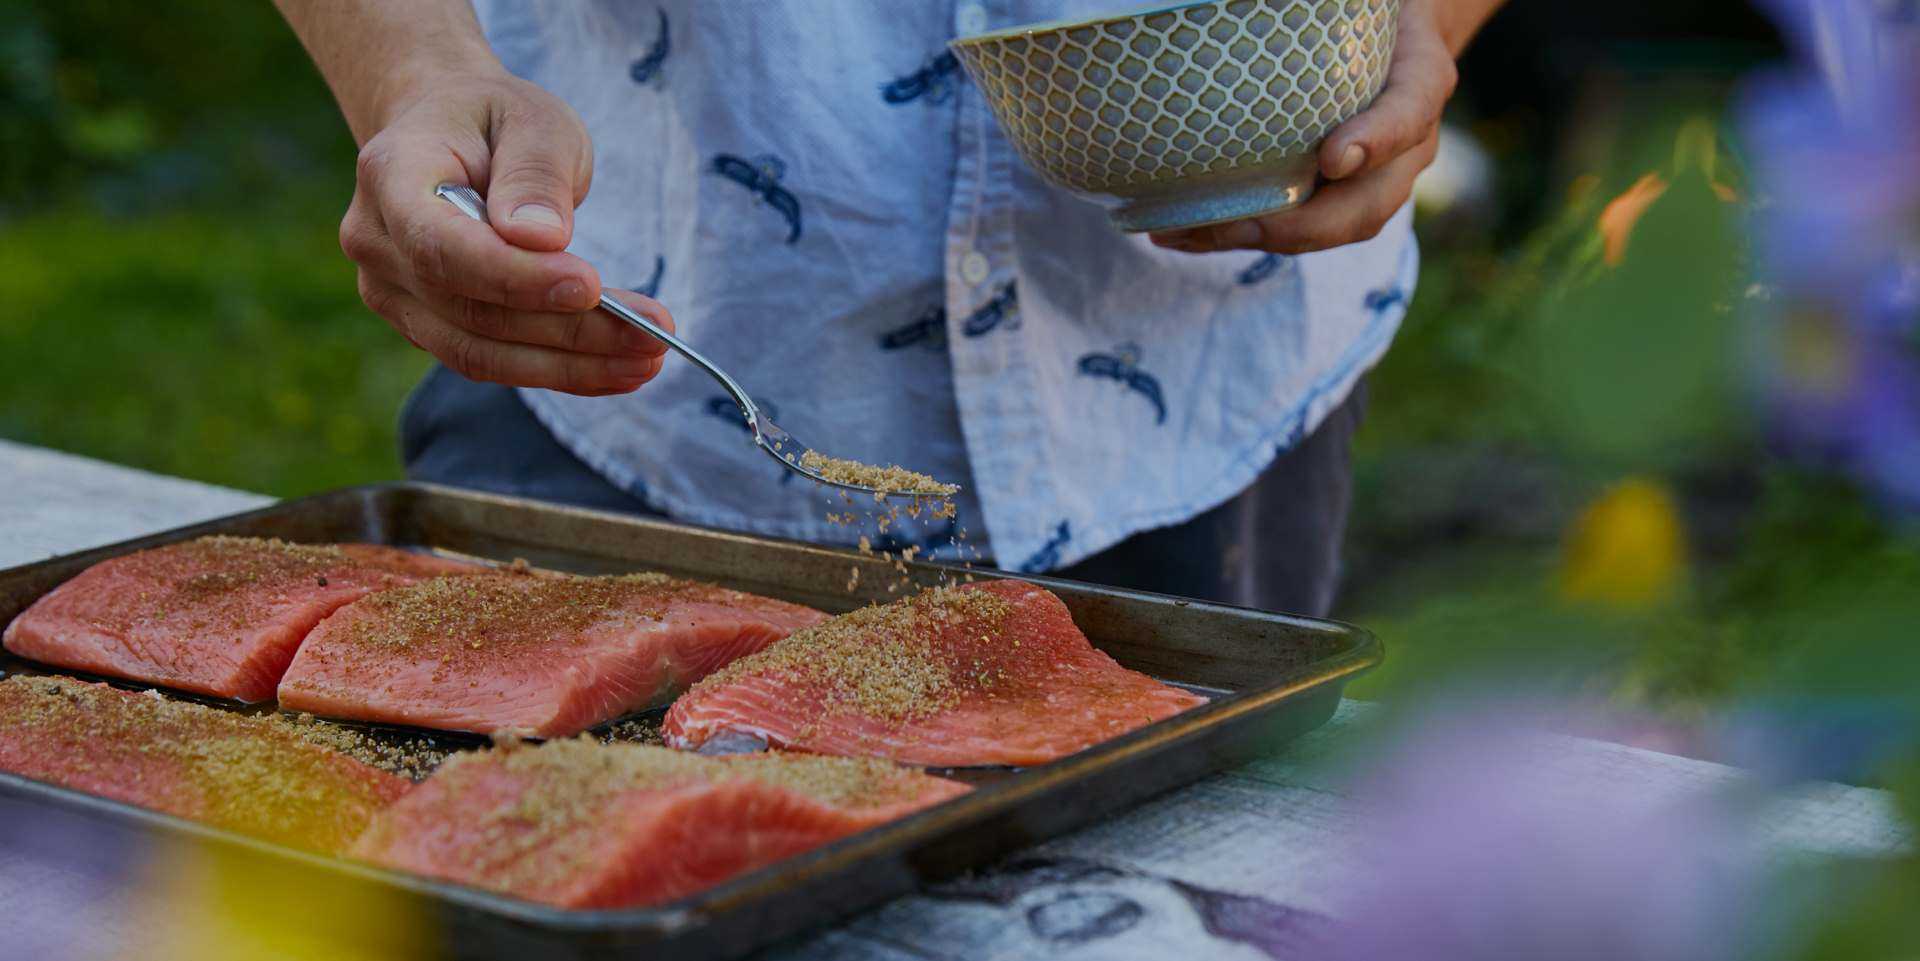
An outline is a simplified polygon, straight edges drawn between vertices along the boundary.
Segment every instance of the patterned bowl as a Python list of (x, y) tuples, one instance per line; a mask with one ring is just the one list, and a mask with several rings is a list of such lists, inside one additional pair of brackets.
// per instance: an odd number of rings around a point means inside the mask
[(1105, 204), (1119, 229), (1136, 232), (1220, 223), (1290, 208), (1309, 198), (1317, 181), (1317, 150), (1326, 133), (1367, 106), (1383, 86), (1394, 47), (1400, 0), (1205, 0), (1097, 19), (1036, 24), (957, 39), (950, 44), (1021, 156), (1051, 182)]

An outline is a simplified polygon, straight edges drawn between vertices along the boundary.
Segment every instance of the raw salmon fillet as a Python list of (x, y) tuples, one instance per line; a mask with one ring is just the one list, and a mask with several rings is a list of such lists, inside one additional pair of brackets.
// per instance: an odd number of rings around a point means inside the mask
[(331, 853), (341, 852), (364, 831), (373, 815), (408, 791), (411, 782), (314, 743), (291, 725), (270, 717), (241, 715), (211, 707), (64, 678), (13, 676), (0, 681), (0, 770), (299, 847)]
[(336, 612), (311, 633), (278, 687), (281, 706), (324, 716), (484, 733), (508, 733), (531, 737), (562, 737), (666, 700), (673, 693), (727, 663), (826, 618), (813, 609), (711, 585), (649, 573), (610, 577), (511, 574), (431, 580), (369, 596)]
[(599, 743), (582, 738), (457, 755), (374, 822), (350, 853), (375, 863), (565, 907), (604, 908), (658, 904), (700, 891), (740, 874), (966, 793), (969, 787), (876, 760), (767, 754), (712, 759), (653, 746)]
[(889, 605), (864, 608), (794, 635), (711, 676), (679, 699), (665, 716), (664, 735), (673, 747), (696, 748), (719, 735), (741, 735), (781, 747), (826, 754), (886, 757), (904, 763), (932, 766), (1033, 765), (1062, 757), (1202, 703), (1206, 700), (1124, 668), (1089, 643), (1057, 596), (1029, 583), (1003, 580), (927, 592)]
[(151, 549), (101, 562), (51, 591), (9, 624), (2, 639), (8, 652), (43, 663), (245, 701), (268, 700), (307, 631), (337, 608), (371, 592), (423, 578), (480, 568), (373, 544), (298, 545), (276, 540), (216, 536)]

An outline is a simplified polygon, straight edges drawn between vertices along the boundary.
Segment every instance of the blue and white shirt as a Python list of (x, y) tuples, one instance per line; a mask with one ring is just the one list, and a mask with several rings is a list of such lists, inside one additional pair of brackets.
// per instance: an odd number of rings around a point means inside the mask
[[(903, 465), (964, 485), (957, 518), (891, 529), (884, 547), (918, 543), (949, 559), (955, 529), (1003, 566), (1039, 571), (1072, 563), (1142, 530), (1181, 522), (1234, 496), (1333, 409), (1390, 344), (1412, 291), (1418, 259), (1406, 209), (1374, 241), (1301, 257), (1179, 254), (1114, 230), (1102, 209), (1048, 185), (1020, 161), (945, 46), (952, 37), (1029, 22), (1110, 12), (1117, 0), (763, 0), (478, 0), (483, 26), (506, 67), (570, 102), (595, 138), (595, 176), (570, 249), (597, 266), (606, 284), (651, 293), (671, 308), (683, 336), (736, 376), (794, 436), (836, 456)], [(673, 518), (725, 528), (843, 545), (863, 532), (827, 521), (839, 498), (785, 472), (748, 443), (737, 411), (704, 373), (671, 357), (660, 378), (628, 397), (586, 398), (528, 389), (522, 397), (558, 440), (605, 477)]]

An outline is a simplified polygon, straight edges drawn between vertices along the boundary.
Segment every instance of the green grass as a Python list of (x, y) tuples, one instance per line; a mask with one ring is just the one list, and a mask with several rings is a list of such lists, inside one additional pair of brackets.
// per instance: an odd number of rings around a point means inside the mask
[(139, 467), (282, 496), (400, 476), (393, 424), (398, 404), (429, 361), (363, 308), (356, 295), (353, 270), (336, 247), (335, 226), (345, 200), (317, 194), (230, 216), (188, 211), (117, 221), (78, 205), (47, 211), (0, 227), (0, 437), (72, 451)]

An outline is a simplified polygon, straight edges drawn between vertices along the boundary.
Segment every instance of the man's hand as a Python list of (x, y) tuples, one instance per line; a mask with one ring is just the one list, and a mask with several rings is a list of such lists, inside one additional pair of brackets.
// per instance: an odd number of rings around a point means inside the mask
[[(579, 117), (560, 99), (507, 73), (487, 50), (466, 4), (435, 0), (396, 5), (350, 0), (280, 0), (281, 7), (314, 54), (363, 146), (358, 157), (356, 191), (340, 229), (341, 247), (358, 266), (362, 300), (408, 340), (470, 379), (592, 395), (628, 392), (654, 377), (662, 367), (665, 345), (592, 307), (603, 293), (599, 276), (588, 263), (564, 251), (572, 236), (574, 210), (587, 194), (592, 172), (592, 145)], [(472, 220), (433, 193), (443, 181), (470, 185), (486, 197), (491, 225)], [(617, 298), (671, 331), (674, 322), (660, 303), (635, 293), (611, 291)]]
[(1401, 12), (1394, 54), (1385, 85), (1371, 107), (1332, 130), (1319, 149), (1319, 165), (1324, 182), (1304, 205), (1274, 214), (1215, 226), (1151, 234), (1154, 244), (1191, 253), (1244, 249), (1283, 254), (1299, 254), (1372, 239), (1410, 197), (1416, 176), (1432, 162), (1438, 146), (1438, 124), (1457, 81), (1454, 54), (1499, 0), (1406, 0)]

